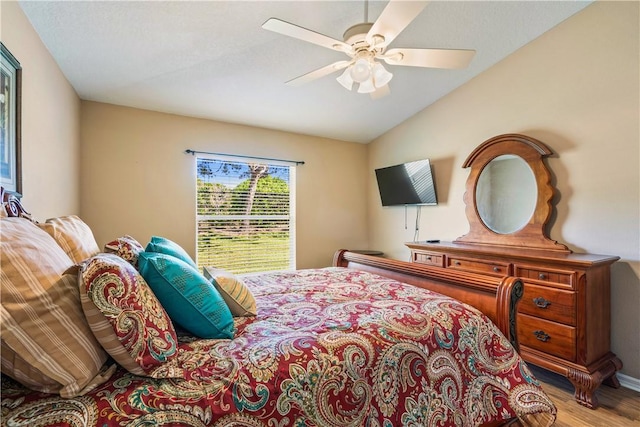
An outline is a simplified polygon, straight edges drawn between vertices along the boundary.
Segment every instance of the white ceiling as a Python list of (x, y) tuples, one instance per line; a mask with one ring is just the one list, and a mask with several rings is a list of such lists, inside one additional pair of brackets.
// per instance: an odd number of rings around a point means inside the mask
[[(368, 95), (349, 92), (336, 82), (339, 72), (299, 87), (286, 86), (284, 82), (338, 60), (348, 59), (344, 54), (262, 29), (261, 25), (270, 17), (276, 17), (340, 40), (347, 27), (364, 21), (364, 1), (21, 1), (20, 5), (67, 78), (82, 99), (344, 140), (367, 143), (426, 107), (588, 5), (591, 1), (432, 1), (389, 47), (473, 49), (477, 52), (469, 67), (463, 70), (449, 70), (386, 66), (395, 75), (389, 85), (392, 94), (374, 101)], [(373, 0), (369, 2), (369, 22), (376, 19), (387, 3)]]

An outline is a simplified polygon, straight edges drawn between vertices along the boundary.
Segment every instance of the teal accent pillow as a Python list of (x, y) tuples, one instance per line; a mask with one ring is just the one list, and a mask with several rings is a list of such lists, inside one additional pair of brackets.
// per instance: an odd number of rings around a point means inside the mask
[(176, 243), (163, 237), (153, 236), (147, 245), (145, 251), (148, 252), (160, 253), (172, 256), (181, 260), (198, 269), (197, 265), (184, 249)]
[(235, 331), (232, 315), (222, 296), (206, 278), (187, 263), (175, 257), (161, 253), (143, 252), (139, 254), (138, 264), (140, 273), (152, 290), (172, 320), (197, 337), (210, 339), (223, 338), (233, 338)]

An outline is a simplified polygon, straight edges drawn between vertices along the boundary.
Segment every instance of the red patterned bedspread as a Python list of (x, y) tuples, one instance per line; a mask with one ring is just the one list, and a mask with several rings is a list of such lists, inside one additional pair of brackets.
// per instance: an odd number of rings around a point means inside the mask
[(146, 426), (169, 425), (192, 426), (439, 426), (471, 426), (519, 416), (524, 422), (545, 425), (553, 423), (556, 408), (541, 389), (525, 364), (497, 328), (479, 311), (447, 297), (364, 272), (339, 268), (327, 268), (244, 277), (245, 282), (257, 299), (258, 317), (236, 318), (237, 333), (233, 340), (199, 340), (187, 337), (181, 339), (179, 363), (185, 379), (157, 380), (135, 376), (119, 368), (109, 381), (86, 395), (70, 399), (39, 393), (29, 393), (10, 379), (2, 378), (2, 426)]

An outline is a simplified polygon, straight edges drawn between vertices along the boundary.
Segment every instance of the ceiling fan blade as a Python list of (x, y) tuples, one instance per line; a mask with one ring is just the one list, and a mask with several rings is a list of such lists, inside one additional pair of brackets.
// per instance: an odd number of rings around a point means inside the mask
[(475, 50), (437, 49), (409, 49), (399, 48), (386, 51), (384, 55), (378, 56), (390, 65), (396, 65), (435, 68), (455, 69), (466, 68), (475, 54)]
[[(429, 1), (397, 1), (391, 0), (382, 12), (367, 34), (366, 39), (370, 44), (375, 44), (376, 47), (384, 47), (390, 44), (426, 6)], [(384, 41), (375, 43), (374, 35), (383, 35)]]
[(334, 50), (348, 53), (352, 51), (352, 47), (349, 45), (343, 42), (313, 31), (285, 21), (275, 18), (269, 18), (262, 26), (262, 28), (278, 33), (305, 41)]
[(386, 96), (390, 94), (390, 89), (388, 84), (376, 89), (374, 92), (370, 93), (370, 97), (374, 100), (379, 99)]
[(339, 61), (326, 66), (310, 72), (286, 82), (287, 85), (292, 86), (299, 86), (330, 74), (334, 72), (345, 68), (350, 65), (353, 61)]

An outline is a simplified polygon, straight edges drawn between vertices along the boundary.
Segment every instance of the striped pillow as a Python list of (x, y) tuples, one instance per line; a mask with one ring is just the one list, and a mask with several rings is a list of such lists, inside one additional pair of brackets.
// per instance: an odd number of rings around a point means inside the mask
[(107, 359), (107, 355), (95, 338), (88, 325), (81, 307), (76, 275), (62, 274), (74, 263), (49, 235), (27, 219), (19, 218), (0, 218), (0, 250), (2, 254), (0, 267), (1, 301), (2, 372), (32, 389), (49, 393), (59, 393), (63, 397), (79, 396), (107, 378), (98, 376), (101, 368)]
[(37, 224), (50, 235), (73, 261), (75, 263), (79, 263), (100, 252), (98, 245), (89, 226), (76, 215), (69, 215), (69, 216), (47, 219), (45, 223)]
[(255, 297), (242, 281), (231, 273), (221, 269), (217, 269), (210, 267), (205, 267), (203, 270), (205, 277), (212, 282), (223, 298), (228, 306), (233, 316), (255, 316), (257, 313)]
[(36, 389), (43, 391), (52, 390), (57, 390), (59, 387), (58, 383), (47, 376), (26, 361), (2, 340), (1, 341), (0, 353), (2, 360), (3, 373), (6, 367), (12, 373), (12, 377), (29, 388)]

